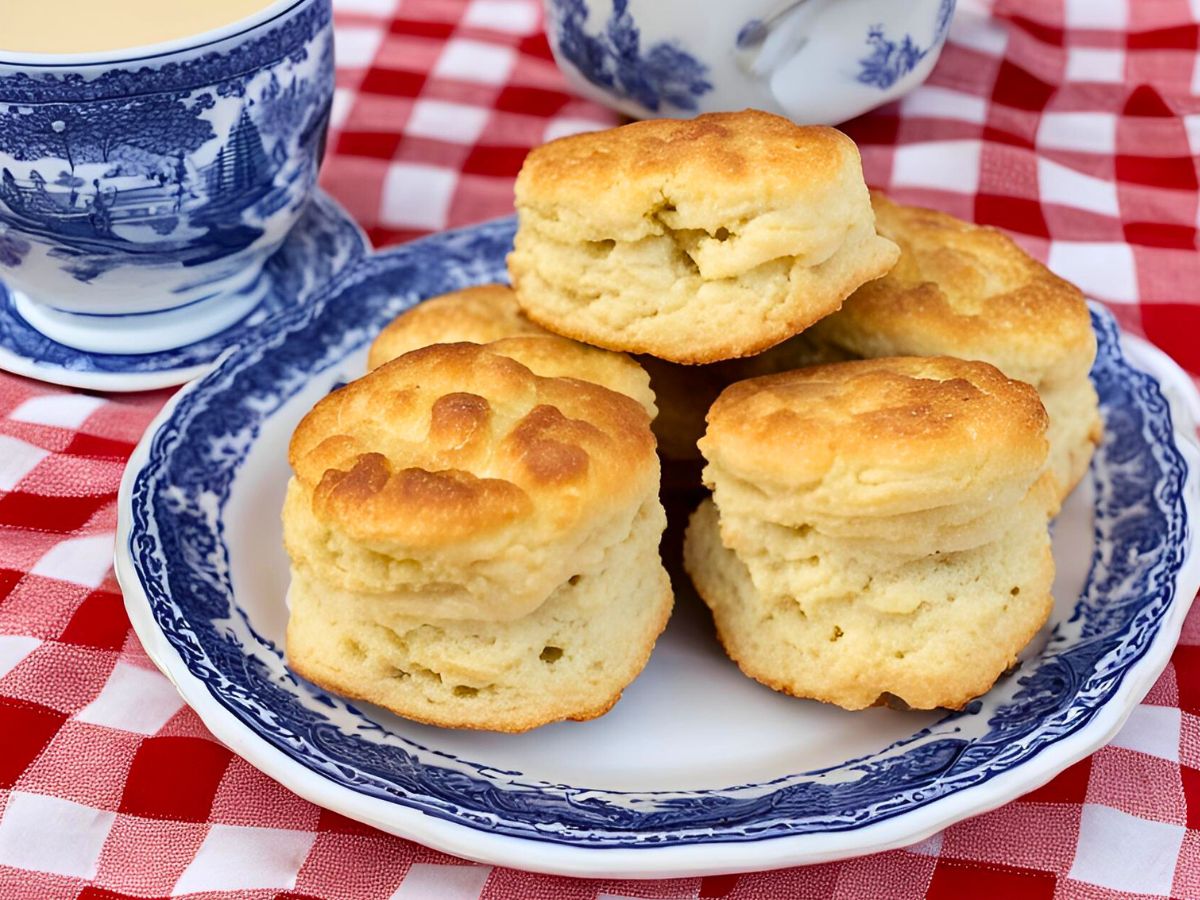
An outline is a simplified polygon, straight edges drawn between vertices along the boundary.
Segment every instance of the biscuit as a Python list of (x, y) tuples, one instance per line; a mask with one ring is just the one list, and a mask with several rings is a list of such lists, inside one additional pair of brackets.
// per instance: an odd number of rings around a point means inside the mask
[(724, 647), (747, 673), (774, 688), (856, 709), (891, 694), (913, 708), (958, 707), (985, 690), (1008, 666), (1048, 616), (1053, 575), (1047, 521), (1057, 501), (1056, 482), (1047, 470), (1046, 414), (1033, 387), (1008, 378), (987, 363), (942, 357), (870, 359), (824, 365), (739, 382), (726, 389), (713, 406), (700, 447), (708, 461), (703, 475), (714, 496), (695, 513), (685, 541), (685, 566), (713, 614)]
[(403, 313), (385, 327), (370, 346), (368, 368), (372, 370), (410, 351), (435, 344), (465, 342), (490, 345), (491, 350), (521, 362), (535, 374), (548, 377), (574, 377), (603, 386), (636, 399), (653, 418), (658, 412), (647, 372), (627, 355), (597, 348), (551, 334), (528, 320), (521, 313), (511, 288), (497, 283), (469, 288), (426, 300)]
[(562, 138), (530, 152), (515, 184), (518, 229), (508, 266), (518, 300), (527, 317), (556, 333), (610, 349), (644, 353), (682, 364), (706, 363), (761, 352), (833, 312), (856, 287), (885, 273), (897, 259), (897, 247), (876, 233), (857, 148), (851, 140), (830, 127), (795, 125), (782, 117), (750, 110), (702, 115), (690, 120), (648, 120), (605, 131)]
[[(1087, 376), (1097, 351), (1086, 303), (1079, 289), (1054, 275), (1000, 231), (968, 224), (943, 213), (895, 204), (879, 193), (872, 196), (878, 230), (901, 246), (900, 260), (888, 274), (859, 288), (837, 313), (821, 321), (804, 336), (810, 341), (858, 357), (947, 355), (990, 362), (1011, 378), (1032, 384), (1038, 390), (1049, 415), (1050, 465), (1058, 482), (1060, 498), (1067, 494), (1085, 473), (1101, 429), (1096, 394)], [(772, 351), (804, 365), (804, 348), (783, 346)]]
[[(293, 471), (283, 511), (285, 545), (291, 559), (296, 620), (289, 656), (300, 671), (330, 688), (386, 705), (402, 715), (458, 726), (518, 730), (566, 717), (597, 715), (608, 707), (644, 662), (672, 603), (656, 545), (665, 521), (658, 498), (659, 467), (646, 409), (628, 396), (580, 379), (539, 376), (517, 361), (484, 346), (458, 342), (414, 350), (323, 398), (298, 425), (288, 451)], [(495, 639), (498, 653), (509, 647), (512, 667), (493, 668), (487, 702), (461, 705), (419, 677), (387, 690), (377, 676), (385, 661), (406, 672), (433, 671), (429, 659), (451, 660), (474, 639)], [(558, 624), (579, 641), (573, 660), (585, 660), (589, 675), (574, 694), (547, 688), (541, 707), (514, 686), (521, 665), (517, 649), (537, 640), (560, 649)], [(381, 653), (385, 646), (367, 636), (377, 623), (396, 622), (403, 633), (421, 631), (410, 658), (403, 647), (357, 660), (349, 639)], [(593, 667), (592, 648), (599, 634), (622, 647), (608, 650), (613, 664)], [(603, 598), (617, 596), (615, 613), (587, 622)], [(451, 687), (480, 690), (447, 667)]]

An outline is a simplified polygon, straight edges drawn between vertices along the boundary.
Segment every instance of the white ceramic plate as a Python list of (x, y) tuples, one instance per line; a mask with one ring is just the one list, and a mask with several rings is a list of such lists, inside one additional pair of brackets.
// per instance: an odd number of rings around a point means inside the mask
[(1101, 350), (1093, 375), (1102, 400), (1107, 434), (1089, 476), (1055, 523), (1056, 607), (1049, 624), (1026, 651), (1021, 667), (961, 714), (905, 713), (881, 709), (852, 713), (779, 695), (743, 677), (718, 649), (704, 608), (684, 595), (646, 670), (611, 713), (593, 722), (556, 724), (517, 737), (436, 729), (334, 697), (290, 674), (282, 657), (287, 574), (278, 518), (287, 479), (286, 444), (299, 418), (335, 385), (362, 374), (368, 341), (392, 316), (423, 297), (502, 277), (513, 223), (504, 221), (437, 237), (363, 260), (336, 280), (320, 300), (260, 330), (165, 408), (133, 455), (121, 488), (117, 570), (134, 626), (149, 653), (217, 736), (247, 760), (300, 795), (346, 815), (445, 851), (493, 864), (581, 876), (668, 877), (755, 870), (835, 859), (914, 843), (957, 820), (991, 809), (1032, 789), (1109, 740), (1165, 667), (1200, 578), (1188, 525), (1200, 506), (1192, 419), (1200, 403), (1187, 376), (1145, 342), (1120, 339), (1110, 316), (1093, 310)]

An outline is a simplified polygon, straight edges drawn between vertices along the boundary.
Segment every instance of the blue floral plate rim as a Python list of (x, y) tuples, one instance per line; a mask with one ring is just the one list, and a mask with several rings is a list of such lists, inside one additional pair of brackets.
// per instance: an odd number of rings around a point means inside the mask
[[(216, 334), (187, 346), (139, 355), (93, 353), (64, 346), (42, 336), (16, 311), (14, 299), (0, 280), (0, 370), (57, 385), (108, 392), (138, 392), (180, 385), (208, 371), (221, 355), (279, 314), (313, 299), (336, 274), (370, 252), (370, 244), (365, 232), (337, 200), (320, 188), (315, 188), (304, 213), (279, 250), (268, 260), (265, 276), (274, 282), (267, 296), (248, 315)], [(324, 247), (321, 255), (311, 252), (318, 246)]]
[[(198, 634), (209, 626), (192, 620), (172, 597), (168, 569), (154, 551), (167, 526), (187, 521), (186, 498), (178, 515), (154, 508), (154, 481), (178, 454), (185, 429), (204, 417), (205, 398), (237, 390), (253, 411), (249, 420), (228, 425), (255, 440), (264, 421), (299, 389), (297, 372), (257, 396), (237, 381), (244, 373), (289, 366), (316, 377), (365, 342), (395, 313), (426, 296), (500, 277), (513, 222), (505, 220), (436, 236), (367, 258), (334, 280), (310, 307), (285, 314), (273, 329), (231, 352), (215, 370), (172, 398), (135, 452), (121, 486), (116, 566), (132, 621), (148, 652), (222, 741), (303, 797), (369, 824), (469, 858), (562, 874), (619, 877), (668, 877), (752, 870), (841, 858), (911, 844), (962, 818), (986, 811), (1038, 786), (1110, 739), (1165, 666), (1200, 580), (1200, 562), (1191, 545), (1189, 520), (1200, 506), (1195, 436), (1173, 426), (1172, 416), (1195, 417), (1200, 401), (1189, 379), (1164, 355), (1139, 339), (1121, 338), (1109, 313), (1092, 309), (1102, 351), (1095, 374), (1107, 403), (1111, 447), (1138, 463), (1159, 466), (1152, 494), (1170, 533), (1145, 581), (1156, 607), (1140, 608), (1139, 641), (1126, 647), (1105, 694), (1083, 714), (1067, 705), (1067, 728), (1024, 753), (1023, 737), (1002, 721), (988, 751), (1008, 756), (994, 773), (972, 778), (971, 746), (955, 751), (967, 764), (950, 789), (935, 776), (928, 791), (899, 804), (877, 797), (865, 805), (862, 820), (824, 827), (801, 816), (736, 822), (712, 809), (739, 792), (785, 790), (795, 778), (821, 779), (823, 772), (796, 773), (768, 782), (707, 791), (632, 794), (525, 781), (520, 774), (457, 759), (396, 737), (419, 779), (441, 766), (454, 789), (428, 792), (354, 771), (354, 760), (313, 758), (339, 748), (329, 729), (266, 736), (246, 719), (259, 684), (234, 684), (254, 667), (213, 667)], [(1130, 506), (1116, 468), (1099, 483), (1096, 502)], [(219, 513), (213, 521), (194, 519), (189, 526), (208, 530), (229, 565)], [(916, 752), (939, 743), (920, 732), (902, 743)], [(222, 507), (236, 473), (237, 462), (215, 488)], [(1022, 702), (1036, 707), (1041, 689), (1034, 678)], [(1114, 391), (1138, 413), (1132, 419), (1113, 406)], [(1081, 598), (1070, 621), (1091, 625)], [(1109, 538), (1102, 515), (1097, 522), (1099, 546)], [(1098, 552), (1084, 594), (1096, 588)], [(358, 712), (343, 701), (325, 696), (319, 702)], [(1099, 640), (1083, 631), (1079, 639), (1085, 645)]]

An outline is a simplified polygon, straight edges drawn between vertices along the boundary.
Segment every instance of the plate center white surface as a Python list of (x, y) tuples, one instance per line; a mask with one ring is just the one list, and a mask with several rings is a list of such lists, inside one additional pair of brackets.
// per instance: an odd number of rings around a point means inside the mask
[[(631, 791), (698, 790), (773, 780), (783, 775), (838, 765), (851, 758), (869, 755), (937, 721), (942, 714), (874, 709), (852, 713), (822, 704), (785, 697), (743, 676), (717, 645), (707, 611), (689, 591), (680, 593), (673, 618), (646, 668), (611, 712), (592, 722), (554, 724), (523, 735), (503, 735), (435, 728), (412, 723), (367, 705), (355, 704), (386, 729), (434, 750), (524, 774), (528, 779), (600, 789)], [(255, 631), (282, 649), (287, 616), (288, 561), (282, 547), (280, 511), (288, 478), (287, 445), (296, 422), (336, 383), (362, 375), (365, 352), (352, 355), (331, 371), (320, 373), (276, 414), (267, 419), (237, 478), (223, 514), (235, 596)], [(1056, 608), (1047, 628), (1069, 616), (1086, 580), (1094, 544), (1090, 478), (1069, 499), (1054, 526)], [(1036, 655), (1046, 641), (1046, 628), (1021, 656)]]

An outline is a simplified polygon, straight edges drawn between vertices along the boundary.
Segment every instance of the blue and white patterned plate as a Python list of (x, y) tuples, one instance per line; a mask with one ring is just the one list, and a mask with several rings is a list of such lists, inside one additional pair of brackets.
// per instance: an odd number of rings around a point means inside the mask
[(329, 196), (318, 189), (285, 242), (267, 262), (262, 275), (270, 283), (266, 295), (248, 316), (213, 336), (179, 348), (137, 355), (93, 353), (64, 346), (44, 336), (19, 314), (14, 297), (0, 281), (0, 369), (46, 382), (101, 391), (139, 391), (181, 384), (206, 371), (225, 350), (253, 335), (268, 318), (292, 308), (304, 306), (335, 274), (365, 255), (368, 245), (365, 235), (345, 210)]
[(362, 374), (367, 344), (385, 322), (423, 297), (502, 277), (514, 223), (508, 220), (440, 236), (362, 260), (335, 280), (316, 302), (283, 315), (270, 330), (254, 332), (215, 369), (175, 397), (131, 459), (121, 490), (117, 570), (135, 628), (152, 657), (219, 738), (263, 771), (313, 802), (446, 851), (497, 864), (575, 875), (662, 877), (752, 870), (832, 859), (914, 843), (957, 819), (985, 811), (1034, 788), (1111, 738), (1166, 664), (1200, 579), (1200, 565), (1188, 536), (1200, 505), (1192, 418), (1200, 403), (1190, 382), (1168, 359), (1139, 340), (1123, 340), (1106, 312), (1092, 311), (1101, 349), (1093, 374), (1107, 427), (1092, 472), (1055, 522), (1056, 606), (1050, 623), (1026, 651), (1022, 666), (964, 712), (948, 715), (873, 710), (851, 713), (778, 695), (741, 676), (716, 646), (706, 615), (685, 597), (646, 670), (611, 713), (593, 722), (557, 724), (516, 736), (433, 729), (333, 696), (293, 676), (281, 655), (287, 575), (278, 519), (287, 477), (286, 444), (298, 419), (334, 385)]

